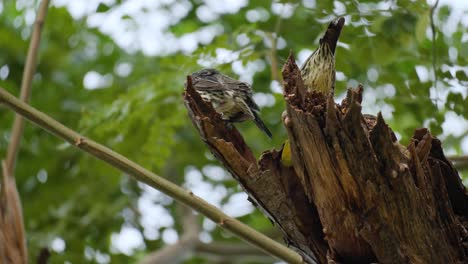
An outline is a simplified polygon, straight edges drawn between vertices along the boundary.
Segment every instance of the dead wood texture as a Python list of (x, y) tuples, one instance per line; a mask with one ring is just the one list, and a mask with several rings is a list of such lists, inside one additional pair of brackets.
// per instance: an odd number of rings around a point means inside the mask
[(380, 114), (376, 117), (361, 114), (362, 87), (348, 90), (347, 96), (340, 105), (335, 104), (332, 97), (327, 98), (321, 93), (305, 92), (299, 70), (291, 54), (283, 69), (284, 91), (287, 109), (283, 120), (288, 133), (292, 156), (292, 167), (284, 166), (281, 161), (281, 150), (265, 151), (258, 162), (236, 129), (227, 126), (209, 104), (204, 103), (193, 88), (188, 76), (184, 99), (190, 118), (210, 150), (247, 192), (251, 201), (281, 230), (288, 245), (301, 253), (305, 263), (468, 263), (468, 196), (457, 172), (443, 154), (440, 141), (431, 135), (427, 129), (420, 129), (416, 131), (408, 147), (400, 145)]

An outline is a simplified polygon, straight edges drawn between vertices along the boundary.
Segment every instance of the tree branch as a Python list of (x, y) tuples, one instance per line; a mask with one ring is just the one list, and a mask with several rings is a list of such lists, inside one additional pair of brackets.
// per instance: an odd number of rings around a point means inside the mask
[[(432, 35), (432, 63), (434, 78), (434, 87), (437, 93), (437, 83), (438, 79), (437, 70), (437, 62), (436, 51), (437, 53), (436, 44), (436, 33), (437, 33), (434, 20), (434, 14), (440, 0), (436, 0), (436, 1), (430, 10), (430, 23)], [(438, 101), (439, 99), (440, 98), (435, 99)]]
[(249, 227), (237, 220), (228, 216), (217, 208), (192, 193), (161, 177), (151, 172), (134, 162), (104, 146), (84, 137), (78, 133), (67, 127), (41, 112), (30, 106), (22, 102), (0, 87), (0, 102), (21, 115), (33, 123), (39, 126), (58, 137), (87, 152), (93, 156), (104, 161), (114, 167), (132, 176), (137, 180), (145, 183), (159, 190), (169, 196), (201, 213), (225, 229), (230, 231), (237, 236), (242, 239), (272, 255), (289, 263), (302, 263), (300, 256), (284, 246)]
[(198, 217), (193, 213), (191, 209), (184, 208), (182, 223), (183, 229), (183, 233), (181, 237), (177, 243), (170, 245), (168, 245), (161, 249), (146, 256), (139, 264), (146, 264), (169, 263), (174, 264), (181, 263), (185, 258), (193, 253), (195, 247), (199, 241), (198, 237), (200, 229), (198, 221)]
[(468, 169), (468, 155), (463, 155), (461, 156), (449, 156), (446, 158), (452, 162), (453, 162), (454, 167), (458, 169), (459, 170), (464, 170)]
[(195, 254), (203, 256), (211, 262), (223, 262), (228, 259), (232, 263), (258, 262), (265, 263), (270, 263), (274, 262), (274, 258), (257, 248), (243, 243), (223, 242), (204, 243), (200, 241), (198, 236), (200, 231), (200, 226), (198, 222), (198, 218), (188, 207), (181, 207), (183, 211), (182, 221), (183, 233), (178, 242), (174, 244), (166, 246), (146, 256), (139, 264), (166, 263), (170, 263), (174, 264), (181, 263), (187, 256)]
[[(7, 263), (28, 263), (28, 257), (26, 243), (22, 208), (19, 194), (16, 185), (14, 175), (14, 171), (16, 159), (24, 129), (24, 121), (20, 115), (16, 114), (13, 124), (11, 136), (6, 155), (6, 160), (2, 162), (2, 180), (0, 210), (0, 232), (3, 239), (4, 247), (0, 247), (0, 259)], [(21, 84), (20, 99), (25, 102), (29, 102), (32, 81), (36, 67), (41, 34), (44, 21), (47, 13), (49, 2), (48, 0), (43, 0), (40, 5), (32, 33)]]
[(277, 55), (277, 47), (280, 29), (281, 27), (281, 20), (282, 22), (281, 16), (278, 15), (273, 34), (270, 32), (266, 33), (266, 37), (270, 40), (271, 44), (271, 46), (269, 54), (271, 66), (271, 72), (272, 80), (276, 80), (279, 84), (281, 81), (279, 77), (279, 73)]
[[(197, 253), (204, 254), (221, 255), (229, 258), (237, 256), (252, 257), (264, 257), (266, 256), (263, 251), (261, 251), (256, 248), (251, 247), (247, 245), (236, 243), (223, 242), (205, 243), (199, 241), (196, 245), (195, 249)], [(274, 261), (271, 257), (267, 257), (270, 261)]]
[(448, 156), (447, 158), (453, 162), (468, 162), (468, 155), (463, 155), (459, 156)]
[[(31, 84), (35, 71), (41, 34), (48, 8), (49, 0), (42, 0), (36, 19), (33, 30), (24, 70), (22, 79), (20, 96), (20, 100), (27, 102), (29, 101), (31, 90)], [(14, 178), (14, 170), (16, 159), (24, 128), (24, 121), (20, 115), (16, 114), (11, 134), (10, 142), (7, 151), (6, 164), (9, 174)]]

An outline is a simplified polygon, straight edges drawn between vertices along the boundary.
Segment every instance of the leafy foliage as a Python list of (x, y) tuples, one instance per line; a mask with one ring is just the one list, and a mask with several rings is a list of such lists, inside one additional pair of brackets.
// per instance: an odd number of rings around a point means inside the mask
[[(173, 0), (145, 6), (132, 6), (128, 3), (91, 1), (83, 13), (77, 13), (78, 7), (69, 4), (69, 8), (56, 6), (50, 8), (43, 33), (39, 64), (33, 84), (32, 105), (85, 135), (109, 146), (133, 160), (179, 184), (194, 188), (221, 207), (234, 203), (230, 198), (242, 190), (222, 171), (199, 139), (186, 115), (181, 96), (186, 75), (203, 67), (215, 67), (229, 75), (253, 82), (264, 120), (273, 132), (275, 138), (271, 142), (250, 122), (237, 125), (258, 156), (265, 149), (280, 146), (287, 136), (280, 120), (284, 105), (275, 78), (280, 75), (281, 66), (291, 50), (302, 60), (315, 48), (327, 22), (337, 15), (347, 16), (337, 52), (337, 96), (342, 97), (347, 87), (363, 83), (366, 90), (364, 111), (375, 114), (380, 110), (405, 143), (416, 127), (428, 126), (434, 134), (444, 139), (444, 147), (454, 153), (461, 153), (461, 143), (468, 136), (466, 121), (468, 116), (467, 73), (468, 48), (464, 26), (457, 20), (448, 31), (448, 22), (454, 12), (451, 7), (443, 6), (437, 9), (434, 17), (437, 33), (433, 43), (430, 27), (430, 6), (420, 1), (307, 1), (297, 2), (239, 1), (235, 4), (216, 5), (208, 1)], [(158, 226), (154, 236), (148, 235), (148, 228), (141, 220), (146, 211), (141, 206), (141, 198), (147, 191), (115, 170), (75, 150), (38, 128), (27, 125), (16, 171), (17, 180), (23, 203), (30, 255), (33, 259), (42, 247), (53, 247), (52, 263), (68, 261), (75, 263), (92, 262), (134, 263), (150, 251), (162, 247), (168, 240), (163, 238), (166, 231), (174, 228), (180, 232), (179, 213), (170, 199), (152, 198), (153, 205), (162, 205), (173, 215), (174, 225)], [(35, 4), (7, 2), (0, 5), (0, 85), (18, 95)], [(128, 225), (142, 232), (145, 245), (125, 254), (115, 249), (112, 236)], [(5, 157), (13, 116), (11, 112), (0, 107), (0, 155)], [(259, 230), (267, 232), (272, 229), (271, 225), (259, 212), (243, 215), (241, 220)], [(206, 237), (215, 241), (238, 241), (231, 236), (205, 223)], [(464, 131), (443, 130), (444, 121), (464, 122)], [(159, 40), (137, 32), (152, 29), (143, 23), (153, 25)], [(157, 26), (151, 21), (141, 22), (146, 16), (159, 18)], [(204, 263), (203, 257), (196, 257), (186, 263)], [(107, 19), (115, 23), (113, 31), (105, 27)], [(167, 15), (175, 12), (179, 15), (174, 20)], [(215, 198), (210, 197), (210, 192), (220, 194)], [(139, 12), (122, 12), (131, 9)], [(101, 24), (91, 21), (101, 19)]]

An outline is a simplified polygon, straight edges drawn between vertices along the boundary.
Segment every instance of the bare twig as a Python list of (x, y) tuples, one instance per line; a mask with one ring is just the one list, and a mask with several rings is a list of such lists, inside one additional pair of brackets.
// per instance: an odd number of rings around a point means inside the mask
[(218, 241), (207, 244), (201, 242), (200, 241), (196, 247), (196, 254), (204, 258), (207, 263), (226, 263), (235, 264), (252, 263), (256, 263), (260, 264), (263, 263), (267, 264), (271, 263), (275, 263), (275, 259), (272, 257), (255, 248), (245, 244), (234, 243), (224, 242), (219, 242)]
[(184, 208), (182, 224), (183, 228), (183, 233), (180, 239), (176, 244), (168, 245), (161, 249), (157, 251), (146, 256), (140, 263), (143, 264), (170, 263), (175, 264), (180, 263), (188, 256), (192, 254), (195, 247), (198, 241), (199, 241), (198, 236), (200, 229), (199, 224), (197, 220), (198, 217), (193, 213), (191, 209)]
[(468, 169), (468, 155), (464, 155), (460, 156), (449, 156), (446, 158), (453, 162), (453, 166), (459, 170), (464, 170)]
[(217, 208), (192, 193), (161, 177), (153, 173), (125, 157), (98, 143), (86, 138), (55, 120), (45, 114), (22, 102), (0, 87), (0, 102), (32, 122), (60, 138), (98, 158), (128, 174), (133, 176), (136, 180), (143, 182), (159, 190), (167, 195), (201, 213), (222, 227), (231, 232), (240, 238), (261, 249), (271, 255), (290, 263), (302, 263), (301, 257), (293, 251), (237, 220), (228, 216)]
[[(434, 14), (440, 0), (436, 0), (435, 4), (431, 7), (430, 12), (430, 23), (432, 34), (432, 63), (434, 78), (434, 87), (437, 92), (437, 84), (438, 78), (436, 70), (437, 64), (436, 55), (436, 29), (434, 21)], [(439, 100), (438, 97), (437, 100)]]
[(271, 66), (271, 72), (272, 80), (276, 80), (277, 82), (281, 82), (280, 78), (279, 77), (279, 72), (277, 56), (277, 47), (279, 34), (281, 26), (281, 21), (282, 21), (280, 16), (278, 16), (275, 26), (275, 32), (271, 33), (266, 33), (266, 37), (270, 40), (271, 44), (271, 48), (269, 54)]
[[(28, 263), (28, 259), (21, 202), (14, 178), (14, 171), (16, 159), (24, 129), (24, 122), (21, 116), (16, 113), (12, 129), (11, 136), (6, 155), (6, 160), (2, 162), (2, 180), (0, 208), (0, 230), (2, 241), (6, 246), (0, 248), (0, 257), (3, 263)], [(25, 102), (29, 102), (32, 81), (36, 66), (41, 33), (45, 17), (47, 13), (49, 2), (48, 0), (43, 0), (40, 5), (34, 26), (27, 55), (25, 67), (23, 73), (20, 96), (20, 99)]]
[(447, 158), (453, 162), (468, 162), (468, 155), (464, 155), (460, 156), (448, 156)]
[[(199, 241), (195, 247), (196, 252), (202, 254), (222, 255), (226, 257), (231, 258), (236, 256), (253, 257), (262, 257), (266, 256), (263, 251), (261, 251), (256, 248), (251, 247), (247, 245), (238, 243), (226, 242), (204, 243)], [(271, 262), (274, 260), (270, 258), (268, 258)]]
[(272, 33), (266, 33), (266, 37), (268, 38), (271, 43), (271, 46), (270, 51), (268, 55), (270, 59), (271, 67), (271, 75), (272, 80), (276, 80), (276, 81), (280, 82), (278, 71), (278, 64), (276, 56), (277, 44), (277, 40), (278, 36)]
[(2, 162), (1, 166), (3, 175), (1, 184), (0, 209), (0, 245), (0, 257), (1, 263), (28, 263), (28, 261), (23, 220), (21, 203), (14, 178), (9, 175), (5, 161)]
[[(49, 0), (42, 0), (36, 19), (29, 47), (25, 66), (22, 79), (20, 98), (23, 102), (28, 102), (30, 97), (32, 80), (35, 72), (41, 33), (48, 8)], [(24, 128), (24, 121), (20, 115), (16, 115), (15, 118), (12, 130), (11, 137), (7, 152), (6, 160), (6, 164), (9, 174), (14, 178), (14, 170), (16, 159)]]
[(253, 261), (263, 263), (270, 263), (274, 262), (274, 258), (257, 248), (241, 242), (221, 242), (217, 241), (212, 243), (204, 243), (200, 241), (198, 237), (200, 230), (200, 226), (198, 222), (198, 218), (188, 207), (181, 207), (183, 217), (182, 224), (183, 232), (178, 242), (174, 244), (166, 246), (153, 253), (147, 255), (139, 264), (167, 263), (171, 263), (175, 264), (180, 263), (188, 256), (193, 255), (200, 255), (212, 262), (222, 262), (222, 260), (228, 260), (232, 263), (244, 263), (247, 261)]

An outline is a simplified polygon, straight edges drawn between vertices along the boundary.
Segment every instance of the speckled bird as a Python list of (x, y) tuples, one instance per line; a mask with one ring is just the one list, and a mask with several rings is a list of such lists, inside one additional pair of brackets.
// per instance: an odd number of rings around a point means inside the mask
[(333, 94), (335, 86), (335, 58), (334, 56), (337, 43), (340, 33), (345, 21), (345, 19), (341, 17), (331, 22), (330, 23), (324, 35), (320, 40), (319, 48), (306, 60), (301, 69), (301, 75), (306, 88), (310, 91), (312, 90), (321, 92), (325, 94)]
[(222, 119), (232, 123), (236, 122), (240, 122), (248, 120), (253, 120), (257, 127), (261, 129), (269, 138), (273, 136), (259, 116), (260, 111), (258, 106), (254, 101), (252, 97), (252, 89), (250, 84), (232, 78), (222, 74), (218, 71), (214, 69), (204, 69), (191, 74), (192, 82), (193, 87), (200, 95), (203, 100), (211, 103), (215, 111), (221, 115)]

